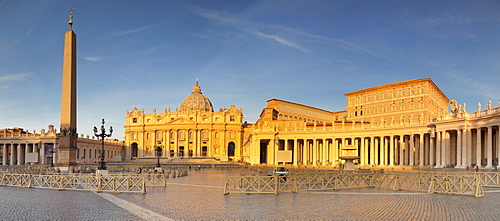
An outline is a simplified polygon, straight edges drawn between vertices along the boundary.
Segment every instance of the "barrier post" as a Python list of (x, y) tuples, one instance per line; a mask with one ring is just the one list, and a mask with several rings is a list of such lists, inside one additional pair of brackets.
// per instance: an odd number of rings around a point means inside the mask
[(484, 196), (484, 192), (482, 187), (480, 179), (478, 174), (476, 172), (475, 180), (476, 178), (476, 190), (475, 197), (482, 197)]
[(63, 175), (57, 175), (59, 178), (60, 179), (59, 190), (60, 191), (64, 190), (64, 182)]
[(275, 195), (278, 195), (279, 187), (279, 178), (277, 173), (273, 174), (273, 175), (275, 182)]
[(141, 194), (146, 194), (146, 180), (144, 176), (142, 176), (143, 181), (142, 186), (142, 190)]
[(100, 193), (102, 192), (102, 176), (99, 172), (99, 174), (97, 174), (97, 185), (98, 183), (97, 187), (97, 191), (95, 192)]

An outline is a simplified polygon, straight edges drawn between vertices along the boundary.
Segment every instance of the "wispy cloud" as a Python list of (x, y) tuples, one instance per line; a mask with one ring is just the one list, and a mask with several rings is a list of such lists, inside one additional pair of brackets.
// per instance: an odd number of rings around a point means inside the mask
[(139, 54), (147, 54), (152, 53), (158, 50), (159, 49), (163, 48), (165, 45), (166, 44), (162, 44), (157, 46), (151, 47), (143, 51), (139, 52)]
[(262, 33), (258, 31), (253, 31), (253, 35), (254, 34), (261, 37), (274, 40), (282, 44), (299, 50), (305, 53), (309, 53), (311, 52), (310, 50), (288, 40), (282, 37), (275, 35), (267, 35)]
[(460, 84), (464, 86), (472, 89), (477, 92), (477, 93), (489, 98), (496, 99), (497, 99), (498, 94), (499, 92), (497, 88), (485, 83), (481, 81), (481, 82), (478, 81), (472, 78), (467, 77), (463, 75), (460, 75), (454, 72), (451, 72), (447, 74), (453, 79)]
[(469, 24), (473, 22), (473, 21), (470, 17), (458, 14), (457, 15), (449, 14), (449, 13), (438, 17), (428, 18), (424, 19), (424, 22), (430, 24), (435, 25), (454, 24), (461, 24), (461, 25), (465, 24)]
[(85, 60), (95, 62), (100, 61), (104, 58), (100, 57), (84, 57)]
[(233, 16), (227, 15), (223, 13), (215, 11), (202, 9), (198, 8), (194, 8), (190, 10), (193, 13), (212, 20), (217, 23), (229, 25), (251, 34), (262, 38), (274, 40), (274, 41), (279, 43), (301, 51), (305, 53), (310, 53), (310, 50), (290, 40), (278, 35), (274, 34), (266, 34), (262, 32), (264, 31), (260, 31), (256, 28), (261, 25), (251, 23), (251, 22), (241, 19), (239, 19)]
[(164, 23), (160, 23), (158, 24), (154, 24), (141, 27), (133, 29), (127, 30), (118, 31), (118, 32), (111, 36), (112, 37), (117, 37), (125, 35), (139, 32), (154, 28), (166, 24)]
[(0, 76), (0, 83), (15, 81), (17, 81), (25, 78), (31, 75), (31, 72), (26, 73), (12, 74), (8, 75)]
[[(278, 43), (282, 44), (301, 51), (312, 56), (311, 50), (303, 46), (300, 42), (305, 41), (321, 43), (336, 46), (350, 51), (368, 53), (370, 55), (371, 51), (363, 47), (344, 40), (330, 38), (312, 34), (286, 27), (270, 24), (254, 23), (247, 20), (238, 18), (234, 16), (228, 15), (225, 13), (216, 11), (197, 8), (188, 9), (193, 13), (213, 21), (218, 25), (223, 24), (232, 26), (240, 30), (261, 38), (271, 39)], [(287, 38), (283, 37), (284, 34), (276, 34), (277, 33), (286, 33)], [(297, 36), (292, 41), (290, 36)], [(268, 33), (270, 32), (274, 33), (274, 34)], [(269, 31), (262, 31), (267, 30)]]

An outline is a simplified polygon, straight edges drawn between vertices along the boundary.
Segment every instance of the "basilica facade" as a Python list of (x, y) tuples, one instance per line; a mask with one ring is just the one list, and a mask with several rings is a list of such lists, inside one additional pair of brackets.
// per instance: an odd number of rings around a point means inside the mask
[(125, 142), (130, 148), (128, 154), (133, 158), (152, 158), (158, 156), (156, 150), (160, 150), (159, 154), (163, 157), (174, 158), (216, 158), (222, 161), (237, 160), (242, 159), (242, 144), (244, 133), (243, 113), (241, 109), (237, 109), (235, 105), (231, 105), (228, 109), (224, 107), (215, 113), (211, 102), (207, 97), (202, 94), (200, 85), (196, 82), (191, 94), (184, 99), (179, 107), (172, 110), (169, 108), (164, 108), (162, 112), (158, 112), (155, 108), (151, 113), (145, 113), (143, 109), (139, 111), (136, 107), (126, 113), (125, 134)]
[(274, 99), (267, 101), (267, 107), (263, 109), (257, 122), (250, 124), (243, 123), (243, 111), (232, 105), (229, 109), (221, 108), (219, 112), (214, 112), (210, 100), (203, 95), (197, 81), (191, 93), (174, 112), (167, 108), (160, 112), (146, 113), (136, 108), (126, 114), (125, 142), (129, 149), (128, 153), (131, 157), (146, 158), (155, 156), (154, 148), (158, 146), (162, 147), (162, 155), (169, 158), (182, 157), (192, 158), (201, 157), (215, 158), (223, 161), (232, 160), (255, 164), (302, 166), (334, 166), (342, 164), (347, 149), (352, 149), (357, 163), (362, 166), (420, 166), (440, 168), (447, 167), (465, 168), (477, 165), (486, 168), (497, 167), (500, 156), (500, 138), (499, 134), (500, 116), (499, 107), (493, 108), (491, 100), (483, 110), (479, 104), (476, 112), (468, 113), (464, 104), (460, 104), (455, 100), (449, 100), (430, 78), (391, 83), (346, 93), (346, 110), (330, 111), (282, 100)]

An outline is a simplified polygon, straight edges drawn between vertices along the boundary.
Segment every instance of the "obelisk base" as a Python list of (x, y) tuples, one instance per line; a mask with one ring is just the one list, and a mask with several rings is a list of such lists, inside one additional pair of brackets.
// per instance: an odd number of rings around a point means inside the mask
[(59, 159), (58, 166), (62, 173), (63, 172), (69, 172), (71, 171), (71, 167), (74, 168), (78, 166), (76, 162), (77, 154), (77, 150), (78, 150), (76, 146), (77, 142), (77, 137), (71, 136), (60, 136), (59, 139), (59, 149), (58, 153), (59, 155)]

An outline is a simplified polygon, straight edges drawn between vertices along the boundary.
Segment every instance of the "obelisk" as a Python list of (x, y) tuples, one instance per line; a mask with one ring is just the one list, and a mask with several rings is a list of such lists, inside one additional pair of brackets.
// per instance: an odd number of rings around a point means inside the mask
[(76, 34), (72, 31), (73, 19), (72, 11), (75, 9), (71, 7), (69, 10), (70, 12), (69, 30), (65, 33), (64, 50), (62, 77), (62, 83), (60, 123), (59, 144), (59, 163), (58, 165), (62, 171), (76, 165), (77, 147), (77, 88), (76, 61)]

